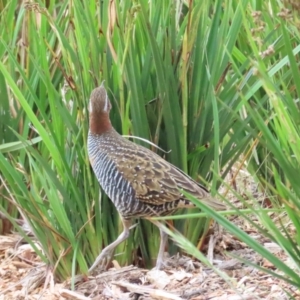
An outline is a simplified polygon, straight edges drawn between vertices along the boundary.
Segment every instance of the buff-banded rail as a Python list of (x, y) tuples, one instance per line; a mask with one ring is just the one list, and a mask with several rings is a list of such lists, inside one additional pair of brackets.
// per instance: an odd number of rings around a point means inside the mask
[(95, 269), (98, 265), (102, 268), (107, 267), (115, 248), (121, 243), (128, 238), (133, 218), (146, 218), (159, 227), (161, 240), (156, 265), (157, 270), (162, 268), (164, 252), (168, 237), (158, 222), (150, 219), (154, 216), (167, 215), (173, 213), (176, 209), (194, 207), (193, 203), (188, 200), (180, 191), (184, 190), (215, 210), (225, 210), (225, 205), (212, 197), (207, 190), (179, 169), (152, 151), (140, 145), (136, 144), (121, 136), (113, 127), (110, 120), (109, 114), (112, 107), (105, 88), (103, 84), (92, 91), (88, 105), (89, 117), (88, 152), (90, 163), (101, 187), (113, 203), (120, 215), (123, 225), (123, 231), (115, 241), (104, 248), (90, 268), (89, 273)]

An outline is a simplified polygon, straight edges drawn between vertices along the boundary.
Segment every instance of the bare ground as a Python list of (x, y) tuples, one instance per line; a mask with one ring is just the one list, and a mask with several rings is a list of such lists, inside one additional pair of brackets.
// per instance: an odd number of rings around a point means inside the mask
[[(224, 280), (212, 270), (201, 263), (185, 256), (178, 255), (168, 258), (168, 266), (164, 271), (147, 270), (130, 266), (121, 268), (114, 260), (114, 268), (98, 275), (77, 279), (73, 290), (71, 280), (60, 283), (56, 283), (50, 270), (40, 260), (28, 244), (21, 243), (21, 238), (17, 233), (5, 236), (0, 236), (0, 300), (19, 299), (98, 299), (118, 299), (122, 300), (131, 299), (180, 299), (209, 300), (270, 299), (300, 299), (300, 291), (284, 281), (244, 264), (232, 257), (232, 253), (280, 274), (268, 261), (262, 258), (244, 244), (228, 233), (223, 230), (217, 230), (209, 237), (209, 242), (205, 250), (208, 257), (215, 267), (228, 275), (228, 281)], [(292, 267), (287, 256), (280, 247), (263, 236), (245, 220), (238, 217), (231, 217), (231, 220), (247, 233), (258, 241), (284, 262)], [(250, 184), (247, 173), (237, 188), (239, 192), (247, 190), (252, 195), (256, 192), (252, 180)], [(236, 201), (235, 206), (242, 205)]]

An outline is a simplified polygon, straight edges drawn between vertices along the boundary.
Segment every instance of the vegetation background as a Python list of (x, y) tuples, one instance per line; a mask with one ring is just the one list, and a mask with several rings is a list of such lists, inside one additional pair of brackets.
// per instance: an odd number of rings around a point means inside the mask
[[(178, 251), (177, 245), (198, 258), (204, 259), (199, 252), (212, 217), (228, 230), (270, 261), (281, 273), (272, 273), (300, 288), (300, 223), (299, 219), (300, 203), (299, 166), (300, 158), (299, 69), (300, 33), (300, 5), (298, 1), (269, 0), (149, 1), (142, 0), (80, 1), (4, 1), (0, 2), (0, 180), (0, 210), (10, 221), (0, 220), (0, 232), (8, 232), (13, 225), (31, 243), (43, 260), (52, 266), (58, 279), (64, 279), (77, 273), (84, 273), (104, 246), (116, 239), (122, 226), (113, 205), (101, 191), (89, 165), (86, 147), (88, 124), (86, 108), (91, 90), (105, 80), (113, 105), (111, 116), (115, 128), (122, 134), (138, 136), (149, 140), (170, 152), (166, 153), (153, 149), (198, 181), (210, 184), (212, 194), (217, 194), (221, 183), (233, 188), (224, 178), (235, 164), (234, 178), (241, 168), (247, 168), (259, 183), (266, 197), (258, 201), (250, 194), (248, 200), (237, 194), (245, 209), (239, 211), (229, 203), (225, 194), (219, 195), (228, 205), (229, 210), (218, 214), (198, 203), (203, 212), (197, 214), (187, 211), (170, 221), (178, 231), (169, 232), (177, 242), (168, 244), (170, 254)], [(159, 242), (159, 233), (150, 223), (139, 220), (129, 239), (115, 251), (121, 265), (134, 263), (140, 266), (152, 266), (156, 258)], [(285, 264), (225, 218), (225, 214), (235, 214), (247, 219), (260, 232), (280, 246), (292, 260), (292, 267)], [(20, 213), (43, 250), (38, 249), (24, 230), (14, 220)], [(255, 214), (260, 222), (254, 224), (248, 214)]]

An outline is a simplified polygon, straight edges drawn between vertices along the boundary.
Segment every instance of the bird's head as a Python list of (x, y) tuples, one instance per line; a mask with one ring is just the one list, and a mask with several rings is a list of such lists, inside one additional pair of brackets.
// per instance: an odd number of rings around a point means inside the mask
[(109, 99), (103, 82), (102, 83), (99, 87), (98, 87), (93, 90), (91, 94), (88, 109), (90, 114), (101, 114), (103, 113), (108, 115), (111, 108), (111, 104)]
[(109, 113), (111, 109), (111, 104), (109, 99), (105, 88), (103, 82), (101, 85), (93, 90), (90, 97), (88, 108), (89, 112), (90, 126), (90, 131), (95, 134), (101, 134), (107, 131), (112, 128), (111, 123), (109, 117)]

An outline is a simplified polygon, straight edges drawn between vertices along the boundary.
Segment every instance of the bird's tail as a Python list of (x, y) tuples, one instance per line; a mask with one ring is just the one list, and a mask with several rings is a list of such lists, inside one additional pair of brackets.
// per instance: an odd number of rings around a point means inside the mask
[(219, 211), (226, 210), (226, 208), (227, 208), (225, 204), (216, 199), (212, 197), (207, 198), (201, 199), (201, 203), (202, 202), (206, 205), (215, 210)]

